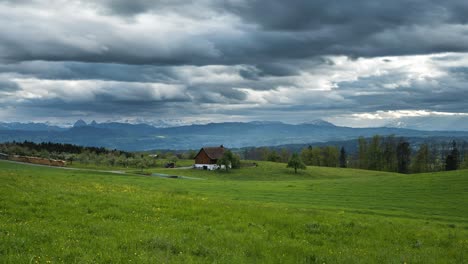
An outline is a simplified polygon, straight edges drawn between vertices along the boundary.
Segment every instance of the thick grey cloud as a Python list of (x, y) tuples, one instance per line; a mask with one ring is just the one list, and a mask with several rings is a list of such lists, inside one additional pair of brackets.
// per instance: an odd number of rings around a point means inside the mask
[(216, 121), (232, 117), (241, 120), (259, 119), (298, 122), (321, 118), (349, 120), (346, 116), (365, 118), (390, 118), (419, 111), (424, 111), (423, 119), (434, 113), (463, 114), (468, 108), (466, 96), (468, 75), (468, 3), (460, 0), (446, 1), (425, 0), (367, 1), (327, 1), (213, 0), (191, 1), (174, 0), (144, 1), (107, 0), (99, 1), (24, 0), (20, 1), (0, 0), (0, 118), (15, 116), (19, 119), (75, 118), (80, 115), (116, 119), (120, 117), (139, 117), (147, 119), (183, 118)]
[(351, 2), (321, 0), (317, 1), (295, 0), (288, 1), (248, 0), (246, 1), (227, 1), (226, 7), (231, 11), (251, 22), (270, 30), (306, 30), (319, 28), (325, 25), (360, 25), (358, 32), (372, 32), (378, 29), (404, 25), (427, 24), (437, 24), (443, 22), (453, 24), (466, 23), (468, 19), (465, 15), (468, 10), (468, 4), (464, 1), (438, 1), (418, 0), (376, 1), (358, 0)]
[(139, 0), (128, 1), (126, 0), (102, 0), (97, 3), (94, 1), (88, 1), (96, 5), (95, 6), (111, 15), (129, 17), (144, 13), (162, 12), (166, 13), (175, 12), (190, 16), (201, 17), (213, 14), (217, 11), (217, 1), (211, 0), (188, 1), (182, 0), (159, 0), (155, 1)]
[(0, 77), (0, 93), (5, 92), (13, 92), (19, 90), (20, 88), (16, 83), (8, 80), (2, 80)]
[[(443, 78), (431, 78), (415, 80), (410, 78), (402, 73), (395, 75), (391, 74), (383, 76), (374, 76), (360, 79), (353, 82), (343, 82), (338, 84), (342, 95), (354, 101), (359, 112), (373, 112), (379, 110), (395, 110), (399, 109), (414, 110), (424, 109), (426, 110), (444, 112), (464, 112), (468, 107), (468, 98), (465, 96), (468, 90), (464, 80), (455, 75), (450, 75)], [(403, 84), (397, 85), (389, 88), (388, 84), (393, 84), (397, 80), (408, 80)]]
[[(438, 52), (456, 52), (468, 50), (468, 31), (466, 13), (468, 6), (464, 1), (355, 1), (351, 2), (294, 0), (290, 1), (207, 1), (196, 2), (176, 1), (122, 1), (81, 2), (73, 1), (68, 2), (52, 1), (50, 7), (41, 6), (39, 1), (31, 1), (30, 6), (23, 2), (22, 8), (13, 9), (11, 2), (1, 15), (0, 48), (4, 59), (17, 61), (40, 60), (58, 61), (67, 60), (90, 62), (115, 62), (127, 64), (194, 65), (225, 64), (251, 64), (266, 65), (286, 59), (297, 59), (324, 55), (373, 56), (419, 54)], [(50, 16), (39, 16), (32, 11), (39, 8), (46, 9)], [(83, 11), (73, 13), (73, 8)], [(24, 23), (14, 23), (21, 19)]]
[(0, 73), (14, 73), (25, 76), (36, 77), (42, 79), (75, 80), (103, 80), (129, 82), (162, 82), (167, 83), (176, 82), (176, 77), (173, 68), (169, 67), (142, 65), (117, 64), (101, 63), (66, 62), (34, 61), (21, 62), (6, 64), (0, 64)]

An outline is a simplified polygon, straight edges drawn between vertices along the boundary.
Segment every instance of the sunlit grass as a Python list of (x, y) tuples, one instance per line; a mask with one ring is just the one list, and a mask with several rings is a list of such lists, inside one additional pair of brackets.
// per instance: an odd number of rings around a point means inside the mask
[(246, 168), (229, 173), (188, 170), (157, 169), (157, 171), (203, 178), (207, 180), (186, 180), (141, 176), (117, 175), (99, 172), (69, 171), (0, 162), (0, 263), (93, 263), (192, 263), (196, 262), (219, 263), (461, 263), (467, 262), (468, 242), (468, 171), (430, 174), (408, 175), (341, 169), (317, 168), (310, 167), (297, 176), (283, 164), (262, 163), (256, 168)]

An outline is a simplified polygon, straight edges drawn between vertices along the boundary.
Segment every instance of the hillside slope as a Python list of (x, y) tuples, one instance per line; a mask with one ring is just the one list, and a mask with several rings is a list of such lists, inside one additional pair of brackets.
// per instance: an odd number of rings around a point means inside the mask
[[(101, 172), (72, 171), (15, 164), (0, 161), (0, 260), (5, 263), (44, 262), (62, 262), (69, 263), (86, 262), (189, 263), (212, 262), (233, 263), (271, 262), (298, 263), (462, 263), (466, 260), (468, 229), (468, 187), (467, 171), (431, 174), (407, 175), (342, 169), (310, 168), (300, 175), (294, 175), (279, 164), (262, 163), (256, 168), (246, 168), (231, 174), (220, 174), (186, 170), (176, 170), (181, 173), (205, 174), (206, 180), (184, 180), (125, 175), (121, 176)], [(270, 174), (279, 169), (277, 176)]]

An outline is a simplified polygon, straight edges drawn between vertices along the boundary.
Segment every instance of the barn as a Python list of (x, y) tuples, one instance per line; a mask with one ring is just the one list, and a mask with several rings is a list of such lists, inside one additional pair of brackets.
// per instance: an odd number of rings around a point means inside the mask
[(205, 147), (201, 148), (197, 155), (195, 157), (195, 164), (193, 167), (197, 169), (212, 170), (214, 170), (220, 168), (220, 167), (221, 166), (217, 165), (218, 159), (222, 158), (223, 155), (226, 149), (225, 149), (223, 145), (222, 145), (218, 147)]

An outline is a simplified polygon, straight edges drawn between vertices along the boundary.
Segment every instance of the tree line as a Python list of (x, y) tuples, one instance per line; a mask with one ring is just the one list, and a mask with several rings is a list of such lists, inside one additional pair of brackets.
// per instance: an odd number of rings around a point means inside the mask
[(353, 167), (364, 169), (386, 171), (404, 173), (415, 173), (434, 172), (446, 170), (454, 170), (462, 168), (468, 168), (468, 161), (465, 157), (468, 149), (468, 145), (466, 141), (457, 142), (454, 140), (450, 142), (439, 142), (435, 141), (420, 144), (417, 146), (413, 146), (403, 138), (397, 138), (393, 136), (382, 137), (377, 135), (369, 139), (361, 138), (358, 139), (358, 152), (355, 158), (350, 161)]
[[(306, 165), (313, 166), (358, 168), (360, 169), (406, 173), (414, 173), (433, 172), (447, 170), (455, 170), (461, 168), (468, 168), (468, 143), (464, 141), (431, 141), (416, 145), (412, 145), (404, 138), (398, 138), (392, 135), (388, 136), (375, 135), (371, 138), (359, 137), (356, 142), (357, 151), (348, 153), (344, 147), (330, 146), (325, 146), (317, 147), (309, 146), (301, 149), (294, 160), (300, 159)], [(242, 155), (246, 159), (272, 161), (273, 162), (289, 162), (293, 154), (286, 147), (279, 150), (272, 148), (264, 147), (243, 149)]]
[(104, 154), (123, 154), (129, 157), (133, 157), (133, 153), (117, 150), (115, 149), (111, 150), (101, 147), (90, 147), (64, 143), (59, 143), (47, 142), (37, 143), (28, 141), (20, 142), (13, 142), (0, 143), (0, 151), (7, 153), (15, 153), (19, 155), (40, 156), (41, 154), (48, 155), (53, 155), (58, 156), (63, 153), (72, 154), (79, 154), (85, 152), (96, 153), (97, 155)]
[[(332, 146), (308, 146), (300, 150), (294, 158), (295, 162), (299, 161), (309, 166), (340, 167), (358, 168), (362, 169), (406, 173), (412, 173), (433, 172), (447, 170), (468, 169), (468, 143), (464, 141), (428, 141), (424, 143), (411, 145), (406, 139), (393, 136), (382, 136), (376, 135), (371, 138), (360, 137), (356, 142), (356, 151), (348, 152), (344, 147)], [(150, 167), (163, 166), (168, 162), (175, 163), (180, 159), (193, 159), (197, 152), (193, 150), (173, 152), (169, 151), (149, 152), (130, 152), (94, 147), (87, 147), (70, 144), (54, 143), (49, 142), (39, 143), (25, 141), (21, 142), (0, 143), (0, 152), (12, 155), (19, 155), (64, 160), (71, 164), (76, 161), (82, 164), (128, 167), (144, 169)], [(288, 163), (293, 156), (293, 152), (285, 148), (279, 149), (264, 147), (253, 147), (234, 151), (235, 158), (229, 157), (224, 158), (219, 161), (228, 164), (229, 162), (236, 167), (239, 159), (254, 160), (261, 160)]]
[(79, 146), (70, 144), (54, 143), (49, 142), (39, 143), (26, 141), (22, 142), (9, 142), (0, 144), (0, 153), (4, 153), (10, 155), (15, 155), (37, 157), (48, 159), (52, 159), (63, 160), (70, 164), (77, 162), (84, 165), (89, 165), (118, 167), (135, 168), (143, 169), (151, 167), (163, 166), (168, 162), (175, 163), (180, 159), (186, 158), (190, 155), (194, 155), (192, 151), (185, 153), (160, 152), (156, 154), (143, 152), (128, 152), (115, 149), (111, 150), (104, 148)]

